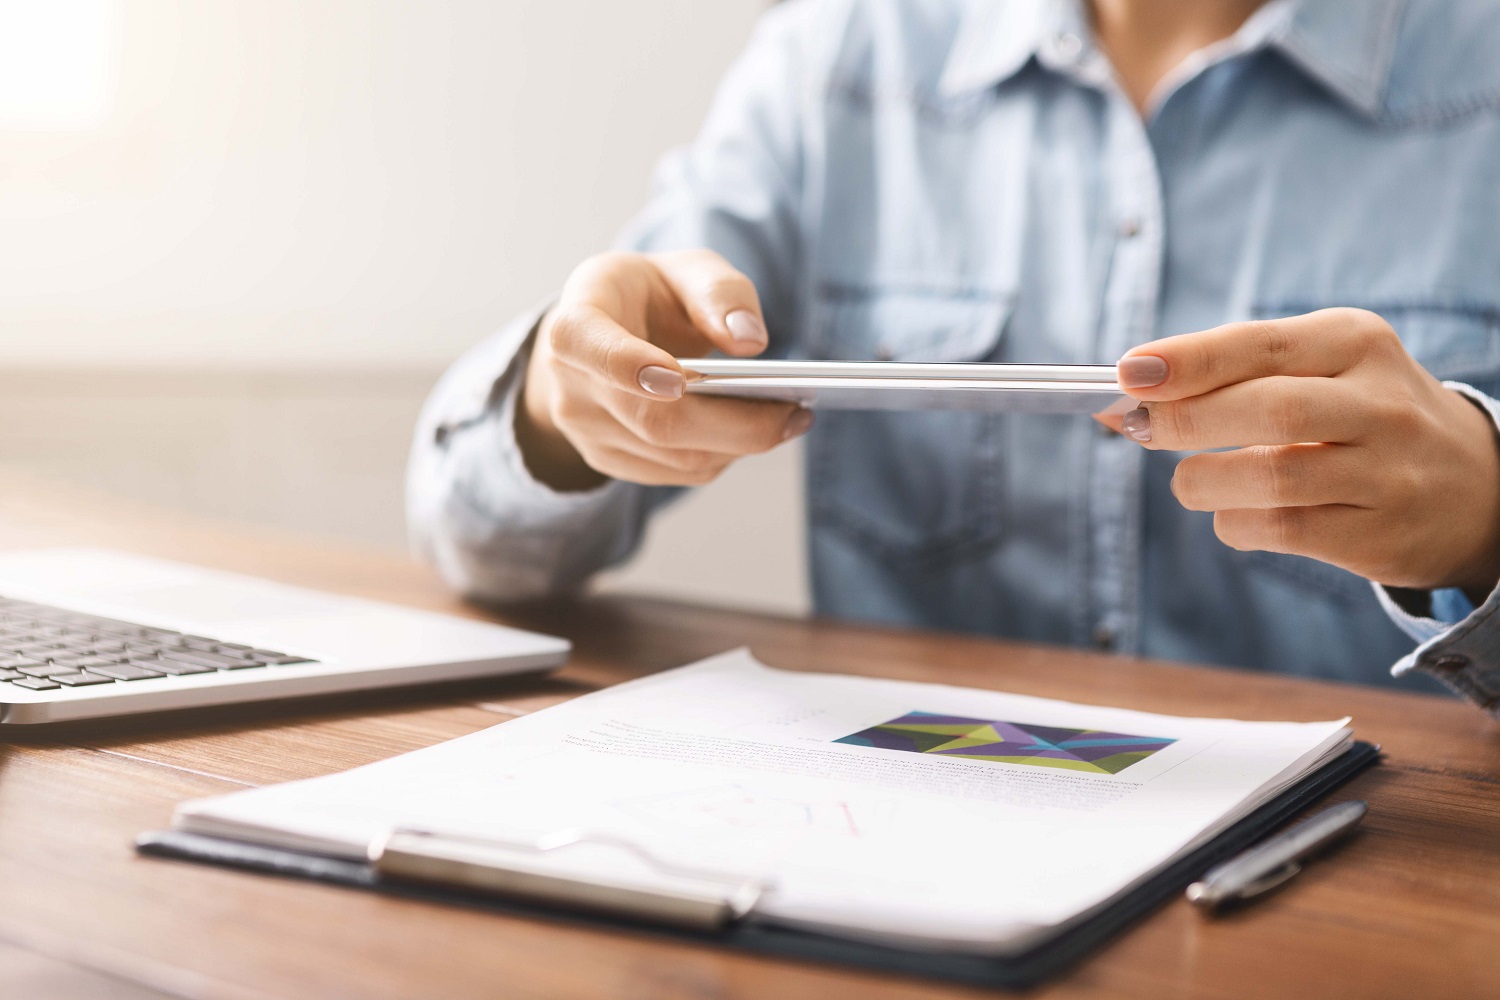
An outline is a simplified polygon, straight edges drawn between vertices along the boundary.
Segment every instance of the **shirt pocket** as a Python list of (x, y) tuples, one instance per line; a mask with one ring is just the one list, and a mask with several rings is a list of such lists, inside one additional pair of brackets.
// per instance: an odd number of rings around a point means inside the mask
[(1479, 305), (1468, 307), (1425, 305), (1397, 305), (1371, 310), (1381, 314), (1397, 332), (1409, 353), (1437, 379), (1465, 382), (1492, 396), (1500, 392), (1500, 305)]
[[(809, 518), (814, 531), (827, 532), (885, 563), (915, 568), (935, 567), (981, 554), (1001, 536), (1003, 492), (1000, 415), (957, 411), (909, 412), (821, 411), (808, 442)], [(829, 360), (882, 360), (912, 362), (973, 362), (991, 359), (999, 348), (1013, 301), (1013, 295), (894, 287), (854, 288), (825, 288), (818, 298), (811, 347), (815, 356)]]
[(823, 360), (922, 362), (985, 362), (998, 350), (1013, 304), (1014, 294), (941, 285), (867, 286), (825, 284), (819, 291), (813, 314), (812, 351)]
[(1500, 379), (1500, 303), (1454, 303), (1433, 299), (1369, 300), (1352, 297), (1347, 300), (1320, 302), (1270, 302), (1259, 304), (1251, 311), (1257, 319), (1279, 318), (1312, 312), (1322, 308), (1341, 306), (1362, 308), (1378, 314), (1391, 325), (1412, 357), (1438, 379), (1468, 382), (1489, 393)]
[[(1352, 306), (1378, 313), (1392, 326), (1413, 358), (1437, 379), (1465, 382), (1492, 396), (1500, 395), (1500, 305), (1457, 305), (1434, 300), (1411, 299), (1382, 301), (1353, 296), (1343, 300), (1320, 302), (1271, 302), (1259, 304), (1253, 309), (1254, 318), (1265, 319), (1298, 315), (1333, 306)], [(1345, 604), (1360, 605), (1376, 600), (1369, 581), (1350, 572), (1308, 557), (1256, 551), (1243, 554), (1247, 563), (1307, 591), (1337, 599)]]

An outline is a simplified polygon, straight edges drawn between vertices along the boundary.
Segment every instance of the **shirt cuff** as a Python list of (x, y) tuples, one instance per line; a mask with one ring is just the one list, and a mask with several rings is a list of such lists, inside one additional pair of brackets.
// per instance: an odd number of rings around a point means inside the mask
[(529, 342), (519, 350), (508, 372), (501, 378), (498, 396), (482, 420), (471, 426), (452, 445), (456, 452), (469, 452), (474, 460), (455, 463), (465, 471), (458, 483), (458, 493), (490, 521), (505, 521), (520, 529), (567, 530), (566, 526), (588, 519), (592, 511), (609, 505), (611, 495), (627, 485), (616, 479), (607, 479), (599, 486), (583, 491), (558, 491), (537, 479), (527, 466), (515, 434), (515, 414), (521, 392), (520, 372), (524, 372), (530, 358)]
[(457, 362), (435, 389), (419, 424), (408, 479), (408, 508), (414, 546), (452, 585), (469, 596), (490, 600), (520, 599), (577, 587), (592, 571), (623, 557), (638, 536), (644, 501), (642, 488), (614, 480), (584, 492), (558, 492), (535, 478), (525, 463), (515, 436), (514, 421), (535, 327), (544, 310), (538, 309), (519, 318)]
[[(1447, 588), (1427, 592), (1374, 585), (1381, 606), (1398, 626), (1419, 643), (1416, 649), (1393, 666), (1392, 671), (1397, 677), (1418, 670), (1436, 678), (1496, 718), (1500, 718), (1500, 585), (1476, 608), (1462, 590)], [(1444, 382), (1444, 386), (1465, 396), (1487, 413), (1500, 431), (1500, 403), (1464, 383)]]
[[(527, 465), (515, 434), (515, 416), (532, 347), (529, 339), (520, 345), (506, 370), (495, 380), (488, 407), (480, 419), (468, 423), (448, 441), (451, 465), (455, 472), (449, 516), (454, 538), (464, 541), (470, 564), (465, 575), (486, 584), (479, 589), (499, 593), (547, 593), (576, 586), (590, 572), (620, 557), (618, 525), (632, 520), (640, 488), (614, 478), (586, 491), (558, 491), (537, 479)], [(505, 583), (487, 579), (504, 566)]]

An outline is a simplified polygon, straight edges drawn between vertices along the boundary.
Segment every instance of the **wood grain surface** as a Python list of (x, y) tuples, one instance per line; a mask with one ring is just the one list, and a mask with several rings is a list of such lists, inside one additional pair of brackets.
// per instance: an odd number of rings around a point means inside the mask
[(1383, 744), (1387, 759), (1336, 796), (1371, 801), (1363, 832), (1266, 901), (1222, 919), (1206, 921), (1182, 901), (1173, 902), (1065, 978), (1032, 995), (1051, 997), (1479, 997), (1500, 995), (1500, 726), (1458, 701), (963, 637), (768, 617), (629, 597), (562, 601), (488, 612), (460, 604), (429, 572), (402, 557), (184, 517), (0, 470), (0, 549), (63, 544), (103, 545), (553, 632), (576, 642), (574, 660), (554, 677), (509, 679), (199, 711), (37, 730), (0, 731), (0, 992), (19, 997), (7, 984), (40, 983), (46, 997), (102, 996), (468, 998), (933, 998), (983, 995), (941, 984), (745, 955), (558, 921), (523, 919), (135, 856), (133, 835), (166, 825), (175, 804), (187, 798), (336, 771), (465, 734), (606, 685), (744, 644), (774, 666), (943, 682), (1178, 714), (1307, 721), (1353, 714), (1357, 736)]

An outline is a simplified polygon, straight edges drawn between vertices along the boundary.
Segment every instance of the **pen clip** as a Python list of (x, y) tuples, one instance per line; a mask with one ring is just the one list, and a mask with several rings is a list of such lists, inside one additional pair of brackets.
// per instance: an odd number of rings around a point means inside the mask
[(1289, 863), (1283, 867), (1243, 886), (1237, 894), (1239, 899), (1250, 899), (1269, 891), (1289, 880), (1301, 871), (1301, 865), (1295, 861)]

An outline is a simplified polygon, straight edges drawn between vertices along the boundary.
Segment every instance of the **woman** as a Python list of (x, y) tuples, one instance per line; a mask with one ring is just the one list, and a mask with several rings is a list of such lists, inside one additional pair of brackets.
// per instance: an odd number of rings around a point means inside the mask
[[(655, 196), (614, 252), (582, 263), (550, 310), (518, 319), (459, 363), (434, 394), (419, 428), (409, 488), (414, 534), (450, 580), (471, 594), (497, 600), (570, 587), (633, 550), (647, 515), (677, 487), (705, 483), (736, 458), (807, 433), (811, 569), (820, 613), (1360, 681), (1396, 673), (1432, 673), (1488, 708), (1500, 695), (1500, 447), (1500, 229), (1500, 7), (1483, 2), (1289, 0), (792, 1), (770, 12), (723, 86), (700, 139), (664, 164)], [(737, 356), (1119, 364), (1120, 381), (1142, 405), (1108, 430), (1075, 417), (807, 412), (782, 404), (686, 396), (677, 357), (716, 349)]]

